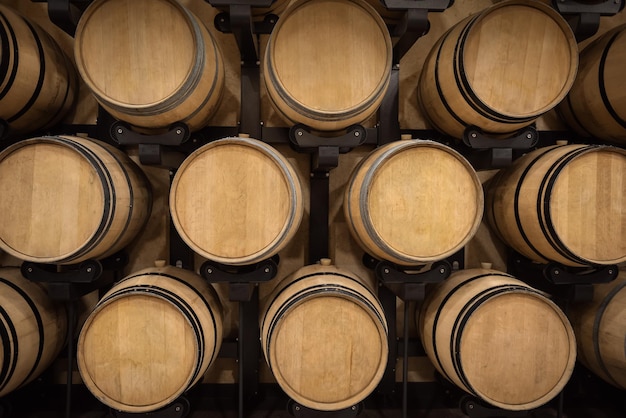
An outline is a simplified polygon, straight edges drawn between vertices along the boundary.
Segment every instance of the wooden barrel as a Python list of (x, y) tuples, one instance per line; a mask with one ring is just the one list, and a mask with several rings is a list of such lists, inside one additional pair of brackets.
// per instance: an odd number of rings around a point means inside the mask
[(418, 85), (418, 101), (426, 117), (437, 130), (460, 139), (467, 126), (475, 126), (486, 132), (497, 135), (514, 132), (533, 123), (537, 118), (554, 107), (566, 96), (574, 80), (578, 64), (578, 49), (574, 34), (565, 20), (551, 7), (538, 1), (526, 0), (512, 0), (498, 3), (461, 21), (450, 29), (436, 42), (425, 61)]
[(580, 135), (626, 144), (626, 93), (622, 87), (623, 70), (626, 66), (626, 24), (622, 24), (601, 36), (581, 51), (579, 70), (575, 81), (567, 97), (557, 108), (559, 113), (567, 124)]
[(492, 228), (506, 244), (524, 256), (539, 263), (553, 261), (569, 266), (606, 265), (626, 261), (626, 241), (624, 236), (626, 225), (626, 151), (615, 146), (573, 145), (559, 145), (540, 148), (523, 156), (493, 177), (486, 187), (486, 199), (485, 208), (488, 221)]
[(200, 380), (217, 355), (222, 341), (222, 310), (220, 301), (213, 288), (204, 280), (193, 272), (169, 266), (163, 266), (142, 270), (129, 276), (117, 283), (105, 294), (87, 320), (80, 333), (77, 352), (78, 367), (85, 385), (98, 400), (115, 409), (132, 413), (149, 412), (170, 404), (191, 386)]
[(0, 272), (0, 350), (3, 354), (0, 361), (0, 396), (3, 396), (35, 379), (50, 366), (66, 343), (67, 330), (66, 313), (62, 307), (51, 300), (43, 287), (37, 283), (31, 282), (22, 276), (19, 268), (11, 267), (1, 267)]
[(25, 140), (8, 147), (0, 153), (0, 209), (3, 214), (3, 220), (0, 224), (0, 249), (20, 259), (41, 263), (73, 264), (89, 259), (106, 257), (125, 247), (136, 235), (145, 224), (151, 210), (151, 189), (148, 180), (136, 164), (123, 152), (107, 144), (92, 139), (72, 136), (45, 136)]
[(78, 78), (74, 66), (52, 37), (40, 27), (5, 5), (0, 5), (0, 76), (0, 119), (4, 120), (11, 131), (19, 133), (30, 132), (52, 126), (59, 122), (73, 106), (76, 99)]
[(323, 260), (321, 264), (305, 266), (284, 279), (265, 300), (261, 318), (261, 341), (265, 358), (279, 385), (293, 400), (309, 408), (325, 411), (345, 409), (365, 399), (376, 387), (383, 375), (387, 362), (388, 351), (386, 322), (382, 308), (374, 293), (360, 278), (350, 272), (330, 265), (328, 260)]
[(417, 265), (443, 259), (461, 249), (475, 234), (481, 222), (483, 211), (483, 195), (482, 186), (475, 171), (465, 158), (451, 148), (437, 142), (421, 140), (399, 140), (381, 147), (369, 154), (353, 171), (347, 185), (344, 196), (344, 211), (348, 226), (355, 239), (370, 255), (404, 265)]
[(178, 169), (170, 190), (170, 209), (173, 223), (181, 238), (199, 255), (219, 263), (234, 265), (248, 265), (264, 260), (278, 253), (293, 237), (297, 231), (303, 215), (303, 199), (300, 181), (290, 162), (274, 148), (258, 140), (240, 137), (233, 137), (214, 141), (200, 148), (187, 157)]
[(166, 128), (176, 122), (184, 122), (193, 131), (205, 126), (219, 104), (224, 83), (224, 68), (218, 44), (201, 21), (175, 0), (96, 0), (86, 9), (80, 20), (76, 31), (75, 54), (77, 66), (81, 76), (102, 107), (115, 117), (137, 127), (148, 129)]
[(468, 269), (454, 273), (427, 295), (419, 315), (418, 326), (424, 349), (437, 370), (450, 381), (465, 391), (499, 408), (511, 410), (527, 410), (541, 406), (556, 396), (569, 380), (576, 361), (576, 342), (570, 323), (560, 309), (542, 293), (507, 274), (488, 269)]
[(607, 382), (621, 389), (626, 391), (626, 352), (624, 342), (626, 338), (626, 271), (621, 271), (619, 277), (611, 283), (594, 285), (594, 294), (592, 302), (573, 304), (570, 308), (569, 316), (577, 339), (578, 351), (578, 358), (580, 362), (595, 374)]
[(263, 73), (269, 98), (279, 112), (290, 121), (304, 124), (318, 131), (337, 131), (367, 119), (377, 110), (388, 87), (391, 73), (392, 49), (390, 36), (383, 20), (373, 8), (363, 0), (301, 0), (292, 4), (283, 12), (269, 39), (263, 63)]

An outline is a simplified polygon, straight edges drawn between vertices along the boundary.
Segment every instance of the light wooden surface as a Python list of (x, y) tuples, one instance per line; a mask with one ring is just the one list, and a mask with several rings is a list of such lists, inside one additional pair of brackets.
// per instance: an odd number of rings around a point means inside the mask
[(418, 85), (418, 96), (423, 110), (433, 125), (443, 132), (460, 139), (466, 127), (474, 125), (487, 132), (496, 133), (509, 133), (531, 124), (537, 117), (553, 108), (564, 98), (575, 79), (578, 62), (578, 51), (573, 33), (563, 18), (550, 7), (536, 1), (513, 0), (498, 3), (480, 13), (467, 18), (453, 27), (435, 44), (426, 60)]
[(0, 48), (0, 54), (3, 60), (3, 70), (0, 77), (0, 119), (5, 120), (12, 132), (26, 132), (36, 129), (53, 126), (64, 118), (72, 107), (76, 104), (78, 84), (78, 76), (69, 58), (48, 33), (27, 16), (22, 15), (14, 9), (0, 4), (0, 33), (4, 39)]
[(626, 389), (626, 354), (624, 349), (626, 312), (626, 271), (622, 270), (619, 277), (611, 283), (596, 285), (594, 291), (593, 300), (587, 303), (581, 303), (572, 307), (569, 314), (576, 336), (578, 345), (578, 357), (581, 362), (594, 373), (609, 383), (621, 389)]
[(51, 300), (41, 284), (32, 282), (24, 278), (18, 268), (10, 267), (0, 267), (0, 306), (2, 306), (2, 315), (1, 326), (4, 334), (0, 342), (0, 352), (4, 353), (0, 361), (0, 366), (3, 370), (2, 379), (0, 383), (0, 396), (4, 396), (39, 377), (50, 366), (66, 343), (67, 326), (65, 309), (59, 304)]
[(289, 162), (272, 147), (258, 140), (238, 137), (213, 142), (197, 150), (186, 159), (178, 170), (172, 184), (170, 202), (173, 222), (182, 238), (198, 253), (205, 257), (224, 264), (241, 265), (251, 264), (267, 259), (281, 250), (295, 234), (301, 222), (303, 210), (300, 180)]
[(352, 174), (345, 191), (344, 208), (348, 224), (356, 240), (372, 255), (406, 265), (422, 264), (443, 259), (461, 249), (473, 236), (481, 222), (483, 211), (483, 196), (481, 184), (474, 170), (465, 158), (449, 147), (432, 141), (413, 140), (405, 139), (380, 147), (365, 158)]
[(363, 400), (374, 390), (381, 378), (386, 365), (388, 352), (386, 323), (383, 310), (373, 292), (355, 275), (349, 271), (330, 265), (330, 260), (322, 260), (322, 264), (303, 267), (284, 279), (264, 301), (261, 319), (261, 343), (267, 361), (279, 384), (292, 399), (307, 407), (319, 410), (330, 411), (348, 408)]
[(626, 242), (623, 237), (626, 223), (625, 199), (626, 193), (626, 151), (615, 147), (599, 147), (583, 145), (557, 145), (532, 151), (519, 159), (510, 167), (501, 171), (488, 185), (485, 208), (490, 224), (509, 245), (525, 256), (538, 262), (556, 261), (566, 265), (611, 264), (624, 262), (626, 258)]
[(571, 129), (584, 136), (597, 138), (622, 144), (626, 143), (626, 91), (622, 88), (623, 70), (626, 65), (626, 23), (607, 32), (593, 43), (589, 45), (581, 52), (579, 70), (575, 81), (566, 99), (559, 105), (558, 109), (561, 115)]
[(368, 119), (377, 109), (388, 86), (391, 67), (391, 39), (382, 19), (367, 2), (359, 0), (303, 0), (293, 4), (282, 14), (269, 39), (263, 62), (264, 79), (270, 99), (281, 113), (294, 123), (303, 123), (316, 130), (327, 131), (339, 130)]
[(192, 272), (169, 266), (161, 266), (143, 270), (125, 278), (104, 295), (83, 326), (78, 343), (77, 359), (81, 375), (89, 390), (103, 403), (118, 410), (129, 412), (151, 412), (170, 403), (201, 379), (219, 351), (222, 339), (222, 317), (221, 304), (215, 292), (207, 282)]
[(490, 269), (469, 269), (455, 273), (435, 288), (423, 303), (419, 318), (419, 331), (427, 354), (437, 369), (448, 379), (464, 390), (497, 407), (509, 410), (529, 410), (543, 405), (556, 396), (568, 381), (573, 370), (576, 357), (576, 342), (571, 326), (562, 311), (544, 295), (509, 275)]
[(90, 88), (101, 105), (117, 118), (141, 127), (151, 129), (165, 128), (176, 122), (183, 121), (194, 131), (205, 126), (220, 100), (224, 82), (224, 71), (220, 49), (204, 25), (192, 13), (175, 1), (165, 0), (135, 0), (131, 2), (119, 0), (94, 1), (82, 16), (76, 31), (75, 56), (78, 69), (83, 80)]
[(50, 136), (34, 138), (19, 142), (0, 153), (0, 207), (4, 214), (12, 222), (0, 222), (0, 246), (5, 251), (23, 260), (45, 263), (73, 264), (91, 258), (102, 258), (124, 248), (145, 225), (151, 206), (151, 191), (145, 175), (125, 153), (109, 145), (92, 139), (73, 136)]

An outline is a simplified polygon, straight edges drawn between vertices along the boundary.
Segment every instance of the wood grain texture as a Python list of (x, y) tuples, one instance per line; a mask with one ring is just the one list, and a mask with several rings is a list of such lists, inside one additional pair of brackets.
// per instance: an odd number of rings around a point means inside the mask
[(576, 342), (570, 323), (560, 309), (543, 294), (507, 274), (488, 269), (468, 269), (454, 273), (431, 292), (424, 301), (418, 320), (420, 334), (426, 353), (440, 373), (460, 388), (497, 407), (509, 410), (529, 410), (545, 404), (557, 395), (569, 380), (576, 360)]
[(0, 321), (3, 337), (0, 341), (0, 365), (2, 369), (2, 378), (0, 382), (0, 396), (4, 396), (39, 377), (52, 363), (60, 352), (66, 342), (67, 326), (65, 309), (59, 304), (50, 299), (45, 289), (41, 284), (32, 282), (23, 277), (18, 267), (0, 267), (0, 306), (2, 306), (2, 317)]
[(121, 151), (105, 143), (88, 138), (72, 136), (47, 136), (27, 139), (5, 149), (0, 155), (0, 209), (13, 221), (0, 223), (0, 246), (5, 251), (23, 260), (45, 263), (72, 264), (91, 258), (103, 258), (125, 247), (144, 226), (151, 209), (151, 189), (142, 171)]
[(179, 168), (173, 181), (170, 196), (170, 208), (174, 225), (181, 236), (193, 250), (206, 258), (222, 263), (235, 265), (252, 264), (270, 257), (282, 249), (297, 231), (303, 214), (302, 193), (299, 179), (289, 161), (270, 146), (258, 140), (236, 137), (215, 141), (202, 147), (190, 155)]
[(353, 236), (372, 255), (404, 265), (421, 264), (442, 259), (456, 252), (471, 239), (481, 222), (483, 210), (483, 197), (481, 185), (474, 170), (460, 154), (446, 146), (432, 141), (414, 140), (400, 140), (381, 147), (374, 151), (356, 167), (346, 188), (344, 199), (344, 212)]
[(269, 98), (276, 108), (289, 120), (307, 125), (321, 131), (336, 131), (365, 120), (376, 111), (389, 84), (392, 54), (390, 37), (382, 19), (370, 5), (360, 0), (303, 0), (293, 4), (282, 14), (269, 39), (263, 62), (263, 74)]
[(551, 7), (536, 1), (511, 0), (499, 3), (467, 18), (450, 28), (432, 48), (424, 64), (418, 86), (418, 100), (423, 111), (433, 126), (439, 130), (460, 139), (466, 126), (476, 126), (487, 132), (499, 134), (513, 132), (532, 123), (539, 116), (555, 107), (566, 95), (574, 81), (578, 64), (578, 50), (574, 36), (566, 21)]
[(626, 143), (626, 90), (622, 87), (623, 71), (626, 65), (626, 24), (622, 24), (604, 34), (585, 47), (581, 52), (579, 70), (574, 83), (566, 99), (559, 105), (557, 109), (570, 128), (574, 130), (579, 134), (585, 136), (622, 144)]
[(626, 229), (626, 180), (626, 151), (617, 147), (578, 145), (558, 145), (538, 149), (520, 158), (510, 167), (499, 172), (487, 186), (486, 205), (487, 218), (494, 231), (510, 246), (523, 255), (538, 262), (556, 261), (565, 265), (576, 266), (619, 263), (626, 260), (626, 241), (623, 234)]
[(3, 61), (0, 77), (0, 118), (6, 122), (12, 133), (26, 133), (53, 126), (64, 118), (77, 101), (78, 76), (70, 59), (61, 49), (49, 33), (34, 22), (18, 13), (16, 10), (4, 5), (0, 5), (0, 35), (3, 41), (0, 47), (0, 55)]
[(224, 68), (219, 47), (205, 26), (191, 12), (175, 1), (165, 0), (137, 0), (130, 2), (119, 0), (102, 0), (92, 3), (82, 16), (76, 31), (75, 56), (78, 69), (82, 78), (92, 91), (101, 105), (112, 115), (133, 125), (149, 129), (165, 128), (176, 122), (185, 122), (193, 131), (205, 126), (219, 103), (224, 82)]
[(199, 276), (190, 271), (168, 266), (148, 268), (132, 274), (116, 284), (102, 298), (83, 326), (78, 342), (77, 359), (80, 372), (85, 385), (104, 404), (121, 411), (132, 412), (150, 412), (169, 404), (195, 383), (199, 381), (212, 363), (219, 350), (222, 339), (222, 318), (221, 303), (212, 287)]
[(571, 321), (577, 339), (578, 351), (578, 359), (589, 369), (607, 382), (621, 389), (626, 389), (626, 355), (624, 344), (626, 337), (626, 271), (621, 270), (618, 278), (611, 283), (594, 285), (593, 301), (574, 305), (568, 315)]
[(328, 264), (323, 259), (321, 264), (306, 266), (286, 277), (264, 301), (261, 317), (261, 341), (266, 360), (281, 388), (294, 400), (310, 408), (326, 411), (340, 410), (356, 404), (364, 399), (375, 389), (383, 374), (388, 356), (386, 323), (383, 310), (374, 293), (355, 275), (348, 271)]

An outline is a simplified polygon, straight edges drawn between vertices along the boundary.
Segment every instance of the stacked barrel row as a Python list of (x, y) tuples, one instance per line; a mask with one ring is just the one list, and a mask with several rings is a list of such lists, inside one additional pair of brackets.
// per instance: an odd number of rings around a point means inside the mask
[[(626, 243), (623, 238), (626, 159), (622, 148), (592, 145), (557, 145), (533, 151), (499, 173), (483, 187), (477, 173), (460, 152), (443, 143), (417, 138), (388, 138), (394, 141), (367, 154), (349, 176), (342, 196), (345, 220), (355, 245), (376, 258), (410, 268), (445, 259), (465, 247), (476, 234), (484, 214), (495, 233), (510, 247), (539, 263), (553, 261), (576, 267), (626, 262)], [(570, 28), (556, 12), (541, 2), (513, 0), (499, 3), (456, 24), (437, 42), (426, 59), (418, 87), (418, 104), (434, 128), (457, 139), (473, 125), (493, 135), (505, 135), (527, 126), (574, 92), (598, 87), (577, 75), (579, 54)], [(0, 207), (5, 218), (0, 227), (0, 248), (18, 259), (63, 266), (106, 257), (127, 247), (147, 225), (154, 197), (146, 174), (125, 153), (94, 138), (51, 134), (22, 140), (0, 152)], [(469, 269), (458, 272), (430, 292), (417, 318), (419, 333), (429, 358), (442, 375), (469, 393), (504, 409), (532, 409), (554, 398), (569, 380), (576, 357), (576, 339), (569, 321), (548, 296), (505, 273), (489, 269)], [(223, 338), (223, 305), (214, 289), (194, 272), (160, 264), (129, 274), (102, 297), (82, 328), (78, 345), (78, 365), (85, 385), (102, 403), (127, 412), (149, 412), (167, 405), (200, 380), (214, 362)], [(157, 133), (182, 120), (194, 132), (207, 126), (220, 103), (226, 77), (219, 43), (197, 17), (175, 0), (96, 0), (86, 9), (77, 28), (74, 53), (80, 77), (106, 112), (143, 133)], [(387, 321), (371, 280), (324, 261), (312, 263), (284, 276), (263, 301), (259, 325), (264, 356), (278, 384), (292, 399), (315, 410), (339, 410), (363, 401), (379, 383), (388, 361)], [(392, 42), (383, 19), (368, 3), (358, 0), (299, 0), (285, 8), (269, 39), (261, 65), (269, 100), (288, 124), (302, 123), (326, 137), (373, 117), (388, 89), (392, 62)], [(306, 198), (297, 168), (281, 152), (258, 139), (243, 135), (216, 140), (194, 150), (177, 169), (169, 191), (169, 214), (179, 236), (199, 257), (234, 267), (252, 265), (282, 252), (293, 241), (306, 214)], [(623, 28), (590, 46), (589, 71), (609, 83), (607, 69), (622, 65)], [(606, 111), (599, 124), (621, 124), (625, 98), (611, 87), (600, 93)], [(45, 109), (46, 114), (60, 114), (72, 95), (71, 65), (58, 69), (44, 67), (67, 80), (60, 93), (33, 93), (65, 98), (57, 110)], [(605, 136), (592, 129), (595, 117), (580, 123), (599, 140), (623, 141), (624, 130)], [(15, 115), (27, 113), (23, 104), (1, 115), (16, 132)], [(39, 372), (38, 365), (27, 365), (18, 380), (20, 385)], [(19, 24), (22, 18), (4, 18), (4, 29)], [(594, 331), (594, 344), (600, 344), (601, 332)], [(15, 332), (6, 331), (5, 348)], [(63, 329), (57, 324), (56, 335), (62, 341)], [(602, 362), (600, 373), (612, 374)], [(572, 96), (566, 103), (584, 102)]]

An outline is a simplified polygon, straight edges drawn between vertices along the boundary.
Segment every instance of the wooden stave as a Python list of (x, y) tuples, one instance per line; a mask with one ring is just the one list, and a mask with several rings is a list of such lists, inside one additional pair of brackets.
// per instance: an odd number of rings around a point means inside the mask
[[(76, 29), (74, 53), (79, 74), (100, 105), (115, 118), (133, 125), (138, 130), (150, 133), (159, 132), (178, 122), (186, 124), (191, 131), (196, 131), (206, 126), (221, 103), (225, 81), (225, 70), (220, 47), (211, 33), (198, 17), (176, 0), (162, 0), (178, 9), (188, 23), (196, 44), (195, 57), (196, 61), (191, 69), (185, 82), (177, 91), (155, 103), (143, 105), (122, 102), (110, 96), (98, 86), (87, 71), (85, 63), (87, 52), (83, 51), (81, 41), (89, 20), (97, 11), (98, 7), (111, 0), (99, 0), (90, 4), (81, 17)], [(215, 66), (211, 68), (210, 64), (214, 62)]]
[[(420, 309), (416, 311), (418, 331), (426, 353), (435, 368), (445, 378), (463, 390), (499, 408), (515, 411), (530, 410), (545, 404), (558, 395), (568, 382), (574, 368), (577, 354), (575, 335), (566, 315), (543, 293), (508, 274), (494, 270), (482, 269), (467, 269), (455, 273), (449, 278), (431, 290)], [(523, 403), (518, 403), (494, 399), (486, 396), (486, 389), (475, 387), (464, 373), (460, 350), (460, 344), (463, 328), (457, 324), (469, 321), (474, 310), (486, 303), (506, 294), (523, 294), (540, 300), (555, 313), (562, 323), (569, 340), (568, 360), (556, 385), (544, 393), (537, 394), (537, 398)], [(450, 321), (441, 325), (442, 321), (440, 315), (445, 317), (446, 313), (444, 307), (456, 299), (469, 303), (459, 312), (453, 328), (449, 329)], [(484, 291), (466, 295), (461, 292), (472, 283), (480, 289), (482, 285)], [(451, 343), (456, 337), (457, 343), (456, 347), (445, 343), (446, 339)], [(436, 342), (439, 336), (445, 342), (439, 347)], [(555, 357), (566, 353), (557, 353)], [(533, 365), (527, 365), (530, 371)], [(478, 282), (486, 281), (484, 285)]]
[[(117, 282), (100, 300), (83, 325), (78, 341), (77, 352), (77, 364), (84, 384), (95, 397), (104, 404), (121, 411), (132, 413), (147, 413), (168, 405), (201, 380), (216, 358), (222, 343), (223, 332), (223, 311), (220, 299), (212, 285), (191, 271), (171, 266), (145, 268), (128, 276)], [(184, 384), (171, 393), (164, 393), (158, 400), (139, 405), (124, 402), (123, 395), (117, 399), (99, 387), (107, 384), (91, 374), (92, 367), (87, 359), (86, 347), (89, 338), (88, 333), (93, 322), (99, 313), (119, 300), (132, 297), (141, 294), (161, 300), (176, 309), (186, 319), (188, 327), (196, 332), (194, 336), (198, 344), (195, 348), (196, 361), (193, 369), (183, 370), (187, 375)], [(145, 395), (155, 397), (154, 392)], [(108, 381), (108, 385), (116, 383)]]
[[(38, 377), (51, 365), (66, 343), (67, 331), (67, 321), (65, 309), (51, 300), (44, 287), (40, 284), (24, 279), (18, 267), (1, 267), (0, 272), (0, 284), (5, 288), (0, 294), (4, 300), (0, 305), (0, 321), (1, 339), (0, 344), (4, 353), (4, 357), (1, 363), (3, 372), (0, 376), (0, 396), (4, 396), (32, 381)], [(15, 313), (9, 310), (15, 307)]]
[(59, 135), (36, 137), (21, 141), (7, 148), (0, 153), (0, 162), (13, 152), (28, 146), (37, 146), (38, 143), (59, 145), (70, 149), (92, 164), (94, 169), (99, 175), (102, 187), (106, 195), (114, 198), (105, 199), (100, 225), (87, 242), (69, 252), (52, 256), (29, 254), (12, 247), (0, 236), (0, 247), (6, 252), (20, 259), (39, 263), (74, 264), (90, 259), (101, 259), (113, 254), (128, 245), (145, 225), (151, 212), (152, 202), (152, 191), (147, 177), (126, 154), (112, 146), (103, 142), (76, 136)]
[(273, 30), (267, 46), (262, 64), (263, 68), (263, 75), (267, 92), (267, 99), (282, 118), (293, 123), (302, 123), (320, 133), (340, 131), (352, 125), (363, 122), (376, 112), (382, 101), (390, 82), (391, 71), (392, 45), (388, 30), (382, 18), (372, 5), (362, 0), (338, 0), (342, 3), (351, 3), (365, 10), (372, 18), (383, 34), (387, 48), (385, 77), (370, 94), (367, 99), (348, 108), (336, 111), (320, 109), (301, 102), (292, 97), (284, 88), (277, 77), (272, 58), (275, 40), (285, 20), (300, 7), (310, 2), (312, 0), (300, 0), (292, 3), (281, 13), (281, 18)]
[[(11, 133), (24, 133), (52, 127), (62, 120), (74, 105), (78, 95), (78, 76), (70, 59), (61, 49), (52, 36), (39, 26), (7, 6), (0, 5), (0, 36), (7, 67), (3, 70), (0, 85), (0, 116), (7, 124)], [(19, 50), (25, 52), (20, 55)]]
[[(461, 139), (466, 128), (470, 126), (476, 126), (490, 135), (497, 137), (505, 136), (531, 124), (542, 115), (556, 106), (566, 95), (574, 81), (578, 64), (578, 48), (574, 35), (566, 21), (552, 8), (540, 2), (528, 0), (509, 0), (495, 4), (480, 12), (470, 16), (448, 29), (434, 45), (428, 54), (421, 72), (417, 89), (417, 102), (425, 118), (434, 128), (455, 138)], [(502, 114), (488, 103), (483, 103), (473, 92), (469, 81), (465, 77), (465, 72), (458, 68), (459, 62), (463, 62), (463, 46), (457, 45), (471, 33), (471, 26), (478, 23), (492, 12), (501, 8), (516, 5), (527, 6), (540, 10), (553, 19), (557, 25), (561, 28), (568, 40), (571, 60), (570, 71), (561, 93), (542, 108), (524, 115)], [(453, 59), (453, 65), (439, 65), (446, 63), (450, 64)]]
[[(279, 252), (293, 239), (299, 228), (304, 212), (304, 206), (302, 187), (298, 176), (294, 168), (286, 158), (272, 147), (258, 140), (242, 136), (238, 137), (229, 137), (214, 141), (198, 149), (189, 155), (179, 168), (172, 182), (169, 197), (171, 218), (174, 226), (185, 243), (196, 253), (207, 259), (226, 265), (250, 265), (268, 259)], [(281, 171), (289, 189), (290, 201), (290, 209), (282, 229), (266, 247), (258, 248), (254, 253), (235, 256), (227, 256), (223, 254), (217, 254), (197, 244), (181, 220), (178, 214), (178, 201), (177, 196), (179, 183), (186, 170), (202, 153), (209, 152), (216, 147), (232, 145), (230, 144), (248, 147), (269, 158)]]
[[(556, 181), (561, 170), (574, 159), (596, 151), (609, 150), (626, 156), (626, 152), (614, 147), (580, 144), (576, 145), (559, 145), (540, 148), (521, 157), (509, 168), (501, 170), (486, 184), (485, 200), (486, 218), (491, 228), (502, 241), (525, 257), (540, 263), (555, 261), (567, 266), (578, 267), (593, 265), (604, 265), (618, 263), (626, 260), (626, 254), (617, 258), (600, 260), (574, 252), (558, 234), (550, 219), (550, 198), (546, 193)], [(522, 196), (536, 196), (535, 203), (543, 209), (539, 215), (522, 202)], [(540, 167), (534, 172), (531, 170), (533, 165), (544, 165), (552, 163), (547, 171)], [(528, 179), (528, 189), (521, 191), (525, 184)], [(507, 220), (517, 219), (516, 226)]]
[[(400, 140), (378, 148), (361, 161), (353, 170), (344, 193), (343, 208), (348, 227), (354, 240), (358, 243), (360, 247), (383, 260), (388, 260), (401, 265), (418, 265), (440, 260), (454, 254), (466, 245), (472, 238), (480, 226), (483, 214), (483, 197), (482, 186), (473, 168), (462, 156), (452, 149), (437, 142), (426, 140)], [(408, 254), (397, 250), (386, 244), (376, 231), (367, 215), (361, 208), (365, 203), (365, 194), (379, 165), (383, 164), (391, 158), (404, 150), (409, 150), (418, 147), (432, 147), (450, 154), (454, 157), (467, 169), (467, 173), (473, 177), (476, 195), (476, 213), (471, 227), (466, 236), (460, 237), (457, 243), (438, 255)]]
[[(307, 407), (321, 411), (334, 411), (344, 409), (354, 405), (366, 398), (376, 387), (383, 375), (386, 367), (388, 351), (387, 340), (387, 326), (384, 311), (370, 285), (354, 274), (344, 269), (327, 264), (328, 260), (321, 260), (321, 262), (303, 267), (283, 279), (262, 302), (260, 318), (261, 343), (264, 357), (280, 387), (292, 399)], [(326, 296), (345, 298), (368, 312), (372, 320), (376, 323), (379, 334), (379, 342), (383, 351), (375, 374), (372, 380), (358, 392), (352, 393), (344, 399), (332, 402), (316, 399), (310, 394), (302, 393), (295, 389), (291, 385), (273, 365), (277, 364), (278, 360), (272, 346), (274, 332), (288, 312), (316, 296), (315, 291), (318, 287), (322, 289), (321, 297)], [(340, 290), (344, 287), (355, 292), (351, 295)]]

